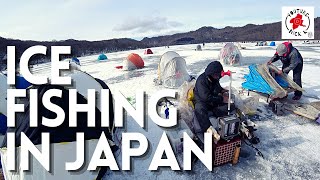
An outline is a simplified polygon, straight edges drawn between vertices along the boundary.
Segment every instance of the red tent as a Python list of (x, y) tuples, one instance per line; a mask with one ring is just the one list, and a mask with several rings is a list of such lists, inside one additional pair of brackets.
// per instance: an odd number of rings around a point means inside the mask
[(146, 49), (144, 53), (145, 54), (153, 54), (152, 50), (150, 49)]
[(117, 69), (130, 70), (139, 69), (144, 67), (144, 62), (142, 58), (137, 54), (133, 53), (129, 54), (127, 58), (124, 59), (123, 64), (124, 65), (116, 66)]

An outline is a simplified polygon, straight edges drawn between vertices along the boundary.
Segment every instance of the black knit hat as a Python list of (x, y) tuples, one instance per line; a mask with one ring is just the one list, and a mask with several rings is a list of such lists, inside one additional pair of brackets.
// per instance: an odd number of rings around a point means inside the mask
[(223, 72), (223, 67), (219, 61), (214, 61), (210, 63), (205, 70), (205, 75), (207, 76), (215, 74), (221, 74), (222, 70)]

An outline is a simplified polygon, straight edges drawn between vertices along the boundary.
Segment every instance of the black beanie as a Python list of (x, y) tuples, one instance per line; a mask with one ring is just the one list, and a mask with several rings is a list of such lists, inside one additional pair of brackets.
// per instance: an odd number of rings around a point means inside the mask
[(214, 61), (210, 63), (205, 70), (205, 75), (207, 76), (215, 74), (218, 74), (222, 72), (223, 71), (223, 67), (219, 61)]

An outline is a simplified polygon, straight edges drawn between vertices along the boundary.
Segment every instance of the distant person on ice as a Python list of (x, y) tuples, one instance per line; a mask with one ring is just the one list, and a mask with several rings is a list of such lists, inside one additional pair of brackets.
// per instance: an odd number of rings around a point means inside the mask
[(198, 125), (194, 125), (194, 130), (197, 135), (202, 142), (203, 140), (203, 133), (206, 132), (211, 125), (209, 118), (211, 116), (219, 117), (227, 115), (228, 111), (227, 103), (228, 99), (227, 90), (223, 89), (220, 84), (219, 81), (222, 76), (221, 74), (223, 71), (223, 67), (220, 62), (214, 61), (209, 64), (205, 70), (205, 72), (200, 75), (197, 79), (194, 90), (195, 106), (195, 114), (196, 120)]
[[(274, 55), (268, 63), (269, 64), (270, 64), (279, 60), (280, 59), (283, 65), (281, 70), (277, 73), (280, 74), (284, 73), (288, 74), (292, 69), (293, 71), (293, 81), (299, 85), (301, 88), (302, 86), (301, 77), (303, 66), (303, 59), (301, 55), (298, 50), (294, 47), (292, 45), (290, 42), (285, 42), (283, 43), (278, 45), (276, 49), (276, 53)], [(300, 91), (295, 91), (294, 94), (293, 100), (298, 100), (302, 97), (302, 92)]]

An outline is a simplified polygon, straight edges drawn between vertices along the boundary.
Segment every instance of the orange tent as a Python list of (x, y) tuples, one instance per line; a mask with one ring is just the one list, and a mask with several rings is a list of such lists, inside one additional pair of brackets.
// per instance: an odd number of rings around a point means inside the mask
[(118, 66), (115, 68), (126, 70), (130, 70), (139, 69), (144, 67), (144, 62), (142, 58), (137, 54), (133, 53), (132, 53), (130, 54), (129, 54), (127, 58), (123, 61), (123, 66)]

